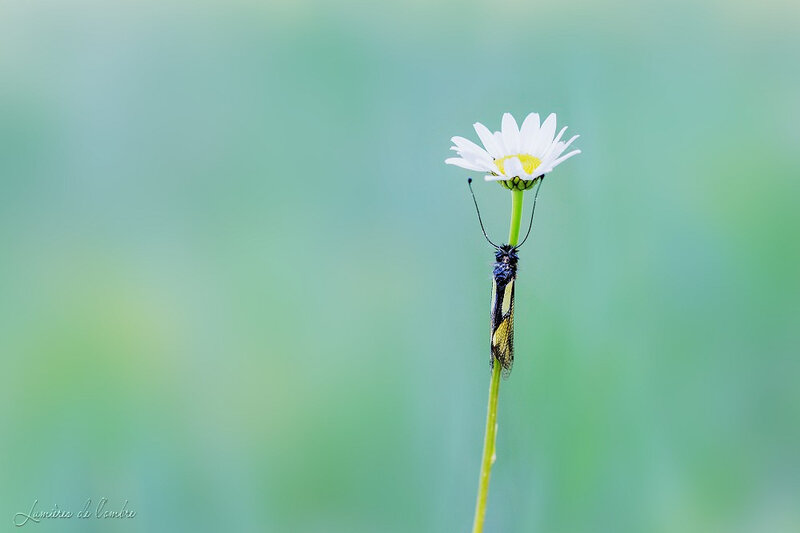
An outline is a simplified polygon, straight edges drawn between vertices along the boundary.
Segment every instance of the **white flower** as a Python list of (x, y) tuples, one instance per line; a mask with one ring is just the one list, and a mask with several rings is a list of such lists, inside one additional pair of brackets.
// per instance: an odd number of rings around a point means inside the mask
[(550, 114), (540, 126), (539, 114), (532, 113), (527, 116), (520, 129), (511, 113), (505, 113), (502, 120), (502, 130), (493, 133), (481, 123), (475, 123), (474, 127), (484, 147), (483, 148), (465, 138), (457, 136), (451, 139), (455, 146), (451, 147), (460, 157), (446, 159), (445, 163), (455, 165), (469, 170), (485, 172), (485, 181), (499, 181), (507, 188), (527, 189), (532, 187), (535, 179), (552, 171), (558, 164), (581, 152), (577, 149), (562, 155), (578, 136), (574, 136), (567, 142), (560, 141), (567, 127), (562, 128), (554, 139), (556, 127), (556, 114)]

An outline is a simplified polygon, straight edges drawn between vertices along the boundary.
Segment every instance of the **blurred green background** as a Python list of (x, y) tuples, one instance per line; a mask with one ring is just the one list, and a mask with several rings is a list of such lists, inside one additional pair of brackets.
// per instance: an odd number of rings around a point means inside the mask
[[(471, 526), (485, 418), (491, 250), (481, 237), (461, 169), (444, 165), (453, 134), (477, 139), (470, 125), (478, 120), (497, 130), (502, 113), (556, 112), (584, 153), (557, 169), (543, 187), (534, 232), (522, 252), (517, 301), (517, 355), (514, 373), (501, 387), (498, 450), (490, 494), (486, 532), (800, 532), (800, 245), (800, 159), (800, 40), (797, 3), (774, 2), (422, 2), (50, 2), (2, 0), (0, 12), (0, 525), (12, 532), (14, 513), (58, 507), (78, 512), (89, 498), (137, 511), (130, 520), (45, 520), (28, 530), (70, 532), (457, 532)], [(476, 190), (490, 234), (502, 240), (508, 228), (509, 193), (480, 181)]]

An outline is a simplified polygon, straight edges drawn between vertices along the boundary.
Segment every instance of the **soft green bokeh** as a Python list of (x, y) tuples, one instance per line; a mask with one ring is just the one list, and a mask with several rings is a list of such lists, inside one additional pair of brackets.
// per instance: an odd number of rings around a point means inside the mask
[[(88, 497), (118, 508), (126, 498), (137, 516), (130, 520), (48, 520), (22, 528), (39, 531), (368, 533), (468, 531), (474, 508), (488, 384), (489, 249), (480, 234), (462, 170), (444, 165), (451, 135), (468, 136), (475, 120), (497, 128), (502, 113), (553, 112), (577, 134), (583, 154), (560, 166), (543, 185), (533, 236), (520, 253), (515, 373), (501, 386), (497, 461), (493, 474), (486, 528), (488, 532), (785, 533), (800, 531), (800, 204), (800, 37), (796, 2), (463, 3), (155, 2), (51, 2), (0, 0), (0, 485), (0, 530), (15, 530), (11, 518), (34, 503), (79, 511)], [(490, 234), (502, 239), (508, 225), (509, 192), (481, 182), (476, 187)]]

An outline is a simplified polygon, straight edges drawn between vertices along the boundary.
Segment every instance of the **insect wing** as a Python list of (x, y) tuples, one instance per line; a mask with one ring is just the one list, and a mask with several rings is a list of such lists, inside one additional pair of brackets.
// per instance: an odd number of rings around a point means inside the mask
[(502, 374), (505, 380), (510, 375), (514, 359), (514, 349), (513, 345), (514, 335), (514, 290), (515, 280), (511, 279), (502, 291), (498, 290), (497, 284), (493, 282), (493, 294), (491, 316), (491, 358), (490, 365), (493, 369), (495, 359), (502, 365)]

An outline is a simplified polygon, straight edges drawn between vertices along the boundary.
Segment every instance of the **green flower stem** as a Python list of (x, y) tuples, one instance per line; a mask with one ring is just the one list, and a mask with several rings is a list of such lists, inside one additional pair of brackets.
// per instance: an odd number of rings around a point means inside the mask
[(481, 533), (483, 529), (491, 468), (495, 460), (495, 442), (497, 427), (496, 417), (501, 370), (501, 364), (494, 363), (490, 382), (489, 397), (483, 454), (473, 528), (473, 533)]
[(512, 191), (512, 208), (508, 244), (515, 246), (518, 242), (519, 237), (523, 203), (523, 197), (524, 191), (516, 189)]
[[(490, 384), (486, 426), (478, 493), (472, 533), (482, 533), (485, 515), (491, 469), (496, 457), (495, 446), (497, 427), (497, 409), (501, 369), (501, 365), (494, 363)], [(512, 190), (512, 201), (511, 218), (509, 234), (509, 242), (512, 246), (517, 244), (519, 237), (524, 191), (518, 190)]]

